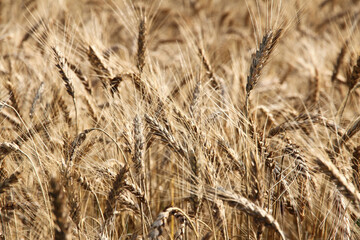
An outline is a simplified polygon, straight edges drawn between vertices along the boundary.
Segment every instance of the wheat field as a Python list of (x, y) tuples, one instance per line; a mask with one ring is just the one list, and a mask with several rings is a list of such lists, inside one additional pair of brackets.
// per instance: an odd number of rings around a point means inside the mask
[(0, 239), (65, 239), (202, 239), (360, 239), (360, 91), (360, 1), (353, 0), (110, 0), (0, 0)]

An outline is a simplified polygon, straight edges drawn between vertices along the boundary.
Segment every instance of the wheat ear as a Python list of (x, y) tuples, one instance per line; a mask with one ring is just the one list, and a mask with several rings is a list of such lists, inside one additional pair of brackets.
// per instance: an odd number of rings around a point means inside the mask
[(36, 92), (35, 96), (32, 102), (29, 115), (32, 120), (34, 112), (35, 111), (36, 105), (38, 101), (41, 97), (43, 92), (44, 86), (44, 82), (41, 82), (41, 83), (38, 88)]
[(360, 194), (356, 189), (353, 184), (347, 181), (345, 177), (339, 170), (331, 161), (325, 160), (316, 157), (315, 162), (319, 165), (321, 172), (322, 172), (331, 178), (331, 179), (335, 184), (341, 193), (346, 197), (354, 202), (354, 203), (359, 204), (360, 202)]
[(75, 97), (75, 92), (71, 81), (69, 77), (65, 72), (64, 68), (65, 68), (66, 61), (64, 57), (61, 54), (59, 50), (58, 50), (54, 47), (52, 47), (53, 52), (54, 52), (56, 63), (57, 64), (55, 64), (58, 70), (65, 85), (67, 93), (72, 97), (73, 102), (75, 110), (75, 117), (76, 135), (78, 132), (78, 124), (77, 115), (78, 115), (77, 111), (77, 107)]
[(268, 226), (272, 228), (280, 235), (282, 239), (286, 239), (285, 235), (279, 224), (272, 215), (270, 215), (267, 211), (253, 203), (249, 200), (239, 195), (224, 190), (214, 189), (209, 189), (208, 193), (210, 193), (210, 200), (216, 196), (221, 198), (225, 202), (231, 206), (238, 209), (243, 212), (258, 219), (260, 221), (264, 222)]
[(180, 214), (187, 219), (197, 238), (198, 238), (198, 234), (195, 230), (195, 228), (190, 218), (186, 215), (184, 211), (179, 208), (175, 207), (168, 207), (163, 211), (161, 212), (153, 223), (152, 223), (150, 231), (148, 237), (150, 240), (154, 240), (158, 239), (162, 234), (164, 226), (165, 227), (167, 220), (171, 215)]
[(51, 190), (50, 195), (52, 198), (53, 212), (55, 216), (54, 222), (55, 226), (55, 235), (54, 239), (57, 240), (71, 240), (70, 223), (68, 220), (69, 213), (67, 207), (67, 202), (65, 194), (58, 178), (54, 177), (53, 177), (50, 182)]
[(14, 183), (15, 185), (16, 181), (17, 183), (19, 178), (20, 172), (14, 172), (14, 173), (9, 176), (9, 177), (5, 179), (1, 182), (0, 183), (0, 195), (6, 191), (7, 190), (11, 188)]
[(346, 84), (348, 87), (348, 92), (345, 98), (341, 104), (337, 112), (338, 121), (340, 122), (344, 111), (347, 104), (349, 98), (353, 91), (357, 89), (360, 85), (358, 84), (360, 76), (360, 57), (359, 55), (356, 63), (352, 68), (351, 73), (349, 69), (346, 74), (347, 75), (346, 80)]
[(143, 17), (140, 21), (139, 25), (138, 34), (138, 38), (137, 45), (138, 43), (137, 50), (137, 54), (136, 59), (137, 63), (136, 64), (140, 75), (143, 71), (143, 69), (145, 65), (146, 44), (146, 17)]
[(262, 70), (266, 64), (280, 37), (282, 32), (282, 28), (274, 32), (271, 30), (266, 33), (263, 37), (262, 41), (260, 44), (259, 48), (256, 53), (252, 60), (248, 77), (247, 78), (246, 90), (245, 109), (245, 115), (248, 116), (249, 105), (248, 100), (249, 102), (249, 97), (251, 92), (258, 82)]
[(87, 52), (88, 58), (88, 59), (94, 71), (100, 79), (102, 83), (104, 88), (107, 89), (108, 85), (109, 85), (108, 81), (111, 77), (111, 75), (110, 71), (101, 60), (98, 56), (94, 50), (90, 45)]

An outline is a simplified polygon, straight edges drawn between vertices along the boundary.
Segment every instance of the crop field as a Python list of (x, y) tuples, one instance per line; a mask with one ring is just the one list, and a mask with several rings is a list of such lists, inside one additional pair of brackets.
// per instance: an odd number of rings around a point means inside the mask
[(40, 239), (73, 240), (151, 239), (193, 240), (248, 239), (360, 239), (360, 89), (360, 0), (63, 0), (0, 0), (0, 240), (35, 240)]

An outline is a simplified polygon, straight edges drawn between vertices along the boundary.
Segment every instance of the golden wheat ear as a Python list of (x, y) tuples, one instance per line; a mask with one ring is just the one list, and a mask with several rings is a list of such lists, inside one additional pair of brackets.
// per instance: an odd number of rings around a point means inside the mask
[(138, 38), (137, 45), (138, 43), (136, 58), (136, 65), (139, 72), (140, 75), (143, 71), (145, 65), (146, 49), (146, 34), (147, 36), (146, 27), (146, 18), (144, 15), (140, 21), (138, 31)]
[(54, 53), (54, 57), (56, 62), (55, 65), (58, 70), (61, 77), (63, 81), (67, 92), (72, 98), (74, 106), (75, 112), (75, 124), (76, 130), (75, 132), (77, 135), (78, 131), (78, 121), (77, 116), (78, 118), (77, 104), (76, 106), (75, 92), (71, 79), (68, 75), (65, 70), (66, 63), (68, 62), (66, 58), (62, 56), (61, 52), (55, 47), (52, 47), (53, 53)]
[(89, 46), (88, 49), (87, 53), (88, 59), (94, 72), (95, 72), (101, 81), (102, 84), (105, 89), (107, 89), (111, 79), (111, 73), (108, 67), (106, 67), (106, 66), (98, 55), (95, 51), (92, 46)]
[(275, 48), (281, 36), (283, 29), (279, 29), (275, 31), (270, 30), (264, 35), (258, 49), (255, 54), (252, 60), (250, 67), (249, 74), (247, 78), (246, 91), (245, 112), (246, 116), (248, 115), (249, 105), (248, 101), (251, 92), (257, 84), (259, 80), (262, 70), (267, 63), (269, 58), (271, 54)]

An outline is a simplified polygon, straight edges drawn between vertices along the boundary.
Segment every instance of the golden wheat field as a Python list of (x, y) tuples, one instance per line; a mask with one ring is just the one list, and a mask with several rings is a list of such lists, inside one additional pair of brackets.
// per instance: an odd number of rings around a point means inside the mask
[(112, 239), (202, 239), (360, 239), (360, 80), (360, 0), (165, 0), (0, 0), (0, 240), (53, 239), (59, 240)]

